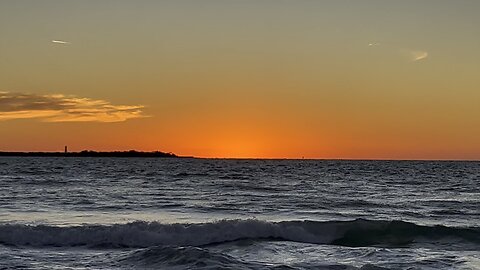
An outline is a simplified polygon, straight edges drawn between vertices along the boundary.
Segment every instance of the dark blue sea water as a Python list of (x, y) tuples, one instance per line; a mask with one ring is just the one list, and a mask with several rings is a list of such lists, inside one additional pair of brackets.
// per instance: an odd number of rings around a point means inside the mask
[(243, 160), (152, 158), (28, 158), (0, 157), (0, 269), (480, 269), (480, 162), (369, 161), (273, 160)]

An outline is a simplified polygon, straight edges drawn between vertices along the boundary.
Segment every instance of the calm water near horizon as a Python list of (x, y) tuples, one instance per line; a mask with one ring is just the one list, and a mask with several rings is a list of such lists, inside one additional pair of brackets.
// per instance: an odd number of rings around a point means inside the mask
[(221, 159), (159, 158), (80, 158), (0, 157), (0, 269), (480, 269), (480, 162), (452, 161), (385, 161)]

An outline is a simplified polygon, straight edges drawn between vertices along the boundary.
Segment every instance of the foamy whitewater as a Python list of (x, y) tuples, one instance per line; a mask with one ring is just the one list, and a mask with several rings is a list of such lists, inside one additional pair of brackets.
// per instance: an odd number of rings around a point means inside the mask
[(54, 158), (0, 157), (0, 269), (480, 269), (480, 162), (473, 162), (263, 160), (224, 160), (169, 158)]

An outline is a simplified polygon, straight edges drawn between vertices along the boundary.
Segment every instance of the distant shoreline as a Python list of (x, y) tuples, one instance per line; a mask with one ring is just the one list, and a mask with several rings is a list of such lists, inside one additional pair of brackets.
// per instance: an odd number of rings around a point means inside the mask
[(145, 152), (132, 150), (128, 151), (117, 151), (101, 152), (85, 150), (78, 152), (0, 152), (0, 156), (5, 156), (28, 157), (157, 157), (176, 158), (180, 157), (173, 153), (167, 152), (169, 153), (157, 151), (151, 152)]
[(96, 151), (85, 150), (78, 152), (21, 152), (17, 151), (13, 152), (5, 151), (0, 151), (0, 157), (121, 157), (137, 157), (142, 158), (146, 157), (157, 158), (188, 158), (201, 159), (224, 160), (292, 160), (315, 161), (357, 161), (361, 162), (368, 161), (395, 162), (480, 162), (480, 159), (401, 159), (379, 158), (375, 159), (347, 158), (252, 158), (220, 157), (183, 156), (179, 156), (170, 152), (162, 152), (158, 151), (146, 152), (133, 150), (125, 151)]

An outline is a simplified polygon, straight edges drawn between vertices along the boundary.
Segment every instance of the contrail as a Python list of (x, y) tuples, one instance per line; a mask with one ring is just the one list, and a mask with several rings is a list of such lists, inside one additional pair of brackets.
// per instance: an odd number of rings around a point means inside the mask
[(426, 51), (412, 51), (411, 53), (412, 61), (418, 61), (424, 59), (428, 57), (428, 52)]
[(70, 42), (59, 40), (53, 40), (50, 42), (54, 43), (61, 44), (70, 44)]

